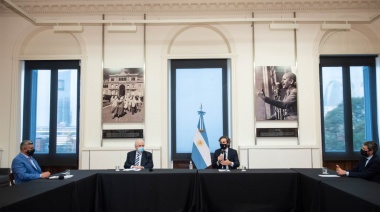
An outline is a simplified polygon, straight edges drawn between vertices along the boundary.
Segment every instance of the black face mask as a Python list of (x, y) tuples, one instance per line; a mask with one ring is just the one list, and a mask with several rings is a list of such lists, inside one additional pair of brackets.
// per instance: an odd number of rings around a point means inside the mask
[(223, 150), (227, 148), (227, 144), (220, 144), (221, 149), (223, 149)]
[(368, 157), (368, 151), (363, 151), (365, 150), (361, 149), (360, 152), (361, 155), (365, 157)]
[(27, 150), (26, 154), (29, 156), (33, 156), (33, 155), (35, 151), (35, 149), (31, 149), (33, 150)]

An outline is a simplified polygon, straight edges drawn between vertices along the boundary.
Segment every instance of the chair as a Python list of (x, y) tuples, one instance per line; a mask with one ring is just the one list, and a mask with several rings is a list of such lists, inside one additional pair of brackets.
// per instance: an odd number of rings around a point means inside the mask
[(10, 183), (9, 176), (10, 172), (10, 168), (0, 168), (0, 188), (7, 187), (9, 187)]
[(10, 173), (9, 176), (9, 180), (11, 185), (14, 186), (15, 184), (14, 178), (14, 174), (12, 173)]

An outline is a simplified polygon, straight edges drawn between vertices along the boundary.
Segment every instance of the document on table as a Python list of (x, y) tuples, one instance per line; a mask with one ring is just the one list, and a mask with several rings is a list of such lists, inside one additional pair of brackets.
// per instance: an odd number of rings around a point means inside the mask
[[(63, 176), (63, 179), (68, 179), (73, 177), (73, 175), (67, 175)], [(60, 176), (51, 176), (47, 179), (59, 179)]]
[(227, 169), (218, 169), (219, 172), (229, 172), (231, 170)]
[(320, 177), (341, 177), (337, 175), (323, 174), (319, 174)]
[(122, 171), (140, 171), (142, 169), (137, 169), (134, 168), (130, 169), (125, 169)]

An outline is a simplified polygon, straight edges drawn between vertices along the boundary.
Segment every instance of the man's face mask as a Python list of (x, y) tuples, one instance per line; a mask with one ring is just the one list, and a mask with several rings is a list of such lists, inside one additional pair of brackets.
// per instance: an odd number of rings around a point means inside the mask
[(368, 151), (363, 151), (365, 150), (361, 149), (360, 152), (362, 156), (367, 157), (368, 157)]
[(35, 151), (35, 149), (30, 149), (32, 150), (27, 150), (26, 154), (29, 156), (33, 156), (33, 155)]
[(226, 149), (227, 148), (227, 144), (220, 144), (221, 149)]

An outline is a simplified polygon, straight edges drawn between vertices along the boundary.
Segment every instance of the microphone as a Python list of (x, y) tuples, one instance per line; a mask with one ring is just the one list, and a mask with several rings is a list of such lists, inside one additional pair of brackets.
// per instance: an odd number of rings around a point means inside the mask
[(60, 174), (58, 178), (59, 180), (63, 180), (65, 175), (64, 174)]
[(149, 172), (152, 172), (154, 170), (151, 168), (149, 168)]

